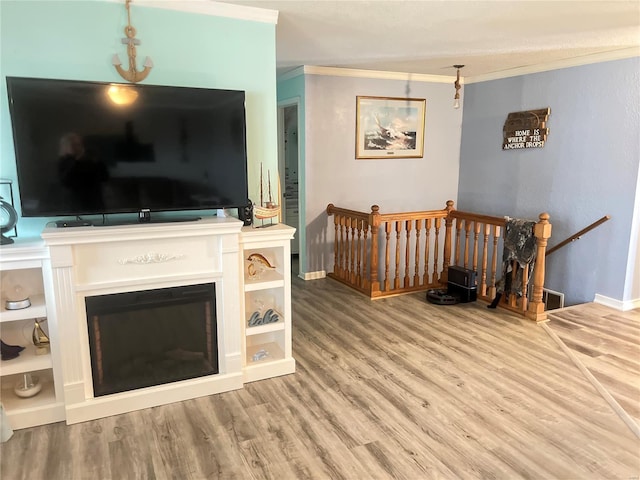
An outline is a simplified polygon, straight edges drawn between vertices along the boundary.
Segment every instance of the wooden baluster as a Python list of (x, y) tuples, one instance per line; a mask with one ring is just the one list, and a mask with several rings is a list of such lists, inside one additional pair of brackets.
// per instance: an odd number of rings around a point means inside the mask
[(356, 253), (356, 236), (355, 231), (356, 233), (357, 220), (354, 218), (352, 218), (350, 224), (351, 222), (351, 240), (350, 263), (350, 282), (355, 285), (356, 277), (355, 267)]
[(430, 241), (430, 236), (432, 225), (432, 219), (428, 218), (425, 222), (425, 254), (424, 261), (423, 284), (426, 285), (430, 285), (429, 265), (429, 261)]
[[(519, 265), (517, 260), (513, 260), (511, 267), (511, 281), (512, 289), (516, 282), (518, 265)], [(511, 307), (516, 307), (517, 301), (517, 295), (511, 292), (507, 292), (509, 295), (509, 303)], [(507, 299), (504, 296), (503, 299)]]
[(549, 222), (549, 213), (543, 213), (539, 215), (539, 220), (534, 227), (534, 232), (537, 242), (537, 254), (534, 269), (534, 280), (532, 300), (529, 303), (526, 315), (529, 318), (536, 321), (543, 321), (547, 319), (547, 315), (544, 309), (545, 306), (542, 300), (545, 275), (546, 246), (551, 234), (552, 226)]
[(346, 241), (344, 245), (344, 277), (348, 282), (351, 281), (351, 270), (349, 269), (349, 265), (351, 253), (351, 242), (349, 234), (350, 234), (351, 220), (349, 217), (346, 217), (344, 223), (344, 228)]
[(384, 291), (388, 292), (391, 287), (389, 275), (390, 259), (390, 245), (391, 223), (386, 221), (385, 226), (386, 241), (385, 248), (385, 263), (384, 286)]
[(410, 284), (410, 274), (409, 270), (410, 256), (410, 248), (412, 225), (412, 221), (408, 220), (404, 222), (405, 224), (405, 242), (406, 240), (405, 249), (405, 261), (404, 284), (404, 288), (409, 288)]
[(350, 276), (349, 265), (350, 241), (350, 231), (349, 227), (350, 223), (350, 218), (347, 216), (345, 216), (345, 222), (344, 226), (345, 236), (345, 243), (343, 253), (344, 276), (345, 280), (349, 281)]
[(344, 262), (345, 254), (345, 240), (344, 236), (345, 224), (346, 219), (342, 214), (340, 217), (340, 235), (341, 239), (340, 244), (340, 259), (339, 257), (340, 265), (340, 277), (344, 279), (345, 277), (345, 266)]
[(482, 266), (481, 275), (480, 290), (479, 295), (483, 297), (487, 295), (487, 276), (488, 254), (488, 245), (489, 241), (490, 229), (491, 228), (489, 224), (484, 224), (484, 239), (483, 243)]
[(337, 240), (338, 250), (338, 260), (337, 264), (338, 268), (338, 272), (337, 273), (340, 278), (342, 277), (342, 248), (343, 242), (342, 219), (342, 215), (338, 214), (337, 216), (339, 228), (339, 233), (338, 231), (339, 236)]
[(368, 264), (367, 260), (368, 256), (367, 254), (368, 250), (367, 246), (368, 244), (368, 240), (369, 226), (365, 220), (363, 223), (363, 239), (362, 246), (363, 244), (362, 261), (362, 285), (365, 289), (370, 287), (370, 281), (372, 274), (368, 276), (368, 272), (367, 268)]
[(474, 239), (473, 243), (474, 243), (473, 251), (472, 270), (477, 272), (478, 262), (478, 242), (480, 230), (482, 225), (481, 222), (474, 221)]
[(420, 232), (421, 228), (422, 220), (415, 220), (416, 241), (415, 248), (415, 262), (413, 282), (415, 288), (420, 285), (419, 273), (420, 259)]
[(339, 275), (339, 215), (335, 214), (334, 217), (334, 263), (334, 274)]
[(494, 299), (497, 293), (496, 288), (496, 276), (498, 257), (498, 246), (499, 240), (501, 233), (501, 226), (494, 226), (493, 239), (492, 263), (491, 274), (491, 280), (488, 295), (489, 299)]
[(461, 233), (463, 222), (464, 221), (460, 219), (456, 219), (456, 236), (454, 264), (456, 266), (460, 265), (460, 251)]
[[(434, 257), (433, 276), (432, 280), (434, 284), (440, 281), (437, 270), (438, 266), (439, 240), (439, 235), (441, 224), (442, 219), (438, 217), (435, 220), (435, 227), (434, 250)], [(448, 271), (448, 266), (446, 266), (446, 267)]]
[[(445, 210), (447, 214), (445, 218), (445, 237), (444, 241), (443, 264), (442, 273), (439, 281), (446, 285), (448, 278), (448, 269), (451, 261), (452, 231), (452, 225), (453, 219), (450, 214), (454, 209), (454, 202), (451, 200), (447, 200)], [(437, 268), (437, 256), (434, 262), (434, 268)]]
[(528, 295), (527, 297), (528, 292), (529, 272), (529, 264), (525, 264), (523, 269), (522, 284), (523, 289), (522, 294), (520, 308), (523, 314), (527, 311), (528, 301)]
[(369, 224), (371, 227), (371, 251), (370, 274), (370, 284), (371, 294), (379, 294), (380, 290), (380, 286), (378, 274), (379, 263), (378, 240), (378, 235), (380, 223), (381, 223), (378, 204), (371, 207), (371, 213), (369, 217)]
[(469, 265), (469, 240), (471, 228), (471, 221), (467, 220), (465, 220), (465, 231), (464, 254), (464, 263), (463, 265), (465, 269), (467, 269)]
[(395, 270), (394, 285), (394, 289), (400, 289), (400, 281), (399, 277), (400, 271), (400, 244), (401, 228), (402, 226), (400, 221), (396, 221), (395, 224), (396, 235), (395, 262)]
[(358, 287), (362, 287), (361, 265), (362, 247), (362, 231), (364, 222), (361, 218), (356, 221), (357, 232), (358, 232), (356, 259), (357, 257), (357, 267), (356, 276), (355, 280)]

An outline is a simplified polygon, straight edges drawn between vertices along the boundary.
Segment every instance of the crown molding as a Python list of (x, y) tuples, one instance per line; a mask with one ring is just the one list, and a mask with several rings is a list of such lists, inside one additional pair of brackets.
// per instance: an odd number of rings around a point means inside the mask
[(285, 81), (305, 74), (305, 68), (307, 67), (301, 66), (296, 68), (295, 68), (286, 72), (282, 74), (277, 76), (277, 81)]
[[(449, 83), (455, 81), (456, 77), (452, 76), (433, 75), (412, 73), (354, 69), (332, 67), (312, 66), (303, 66), (303, 73), (309, 75), (319, 75), (363, 78), (410, 81), (434, 83)], [(462, 76), (459, 83), (464, 83)]]
[(640, 56), (640, 47), (631, 47), (622, 49), (598, 53), (560, 60), (550, 62), (542, 64), (526, 66), (495, 72), (483, 75), (471, 76), (465, 77), (465, 83), (469, 84), (513, 77), (578, 66), (604, 62), (618, 60)]
[[(131, 5), (138, 6), (156, 8), (192, 13), (223, 17), (257, 22), (277, 24), (279, 11), (275, 10), (224, 3), (210, 0), (134, 0)], [(124, 0), (106, 0), (115, 3), (120, 3), (124, 4)]]
[[(577, 57), (540, 64), (515, 68), (482, 75), (461, 77), (460, 84), (469, 84), (530, 74), (578, 66), (636, 57), (640, 57), (640, 46), (627, 48)], [(277, 77), (279, 82), (303, 75), (319, 75), (349, 77), (396, 80), (409, 80), (419, 82), (442, 83), (449, 83), (455, 81), (455, 76), (432, 75), (400, 72), (394, 72), (332, 67), (312, 66), (299, 66)]]

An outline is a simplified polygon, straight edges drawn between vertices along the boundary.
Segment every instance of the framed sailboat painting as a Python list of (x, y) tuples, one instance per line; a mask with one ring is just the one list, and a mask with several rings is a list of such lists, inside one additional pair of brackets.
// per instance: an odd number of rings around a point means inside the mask
[(356, 159), (411, 158), (421, 158), (424, 154), (424, 142), (426, 103), (426, 99), (385, 97), (356, 96)]

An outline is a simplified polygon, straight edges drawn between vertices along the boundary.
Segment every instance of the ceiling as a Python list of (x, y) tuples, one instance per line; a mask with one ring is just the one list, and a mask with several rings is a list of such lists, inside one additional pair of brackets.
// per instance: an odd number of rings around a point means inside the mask
[(474, 1), (451, 0), (435, 1), (377, 0), (222, 0), (227, 3), (279, 11), (276, 33), (276, 53), (278, 74), (302, 65), (346, 68), (437, 75), (455, 75), (454, 64), (464, 64), (463, 76), (485, 76), (521, 67), (531, 67), (605, 52), (640, 51), (640, 1), (580, 1), (500, 1), (496, 0)]

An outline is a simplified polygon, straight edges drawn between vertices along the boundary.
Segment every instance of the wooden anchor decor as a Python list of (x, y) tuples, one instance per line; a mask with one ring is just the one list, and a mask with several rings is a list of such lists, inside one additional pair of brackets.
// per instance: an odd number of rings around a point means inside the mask
[(140, 40), (135, 38), (136, 30), (131, 24), (130, 6), (131, 0), (125, 0), (125, 7), (127, 11), (128, 24), (124, 29), (126, 37), (121, 40), (123, 44), (127, 44), (127, 53), (129, 61), (129, 69), (125, 70), (121, 67), (122, 63), (117, 54), (113, 54), (112, 62), (119, 74), (126, 80), (132, 83), (136, 83), (146, 79), (154, 63), (147, 56), (143, 65), (145, 70), (137, 71), (136, 66), (136, 45), (140, 45)]
[(550, 107), (543, 109), (509, 113), (503, 128), (503, 150), (531, 148), (543, 148), (549, 132), (546, 123), (550, 114)]

